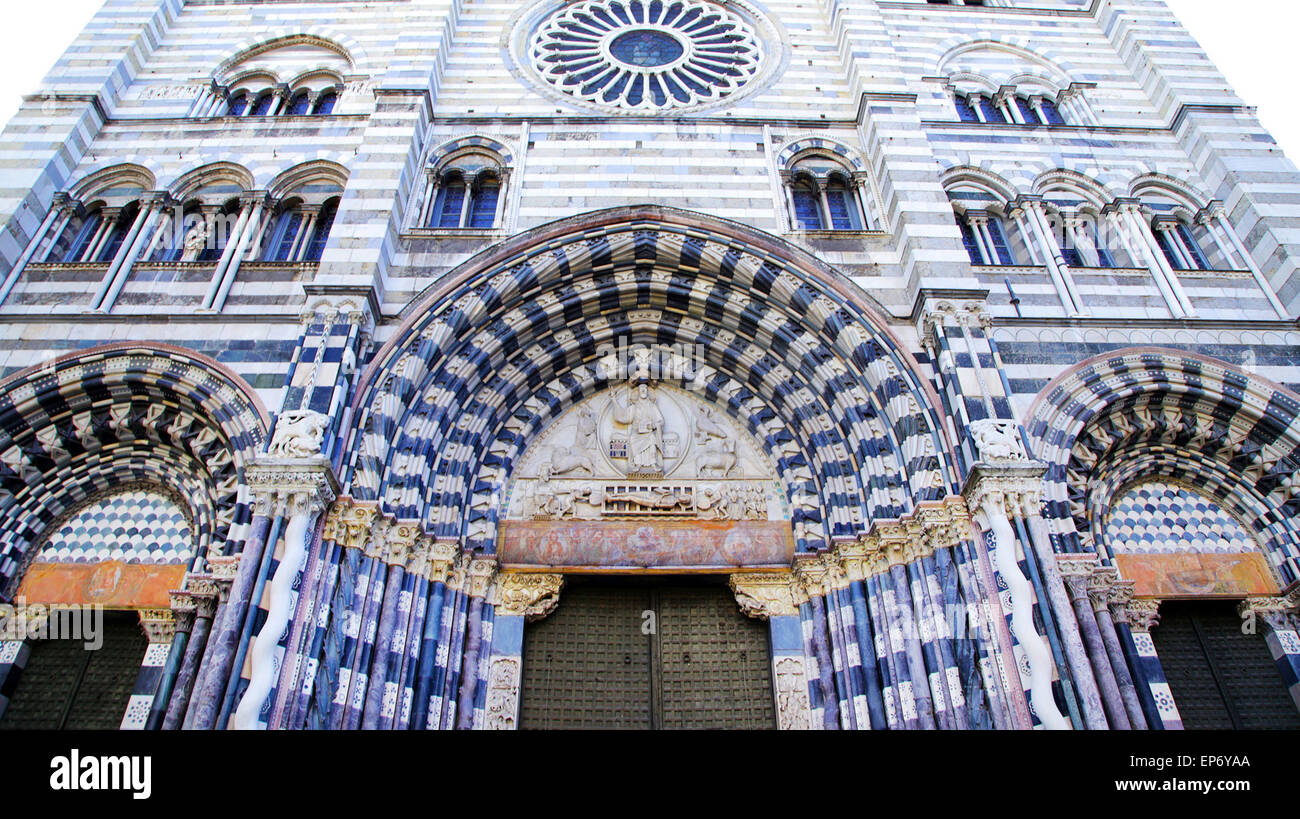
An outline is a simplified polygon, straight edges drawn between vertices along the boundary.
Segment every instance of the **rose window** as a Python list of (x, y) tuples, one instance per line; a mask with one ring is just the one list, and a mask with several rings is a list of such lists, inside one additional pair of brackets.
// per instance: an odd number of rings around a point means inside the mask
[(637, 111), (685, 108), (718, 101), (741, 89), (758, 74), (762, 48), (749, 25), (732, 11), (697, 0), (587, 0), (567, 7), (544, 20), (530, 40), (531, 56), (543, 79), (559, 90), (584, 101)]

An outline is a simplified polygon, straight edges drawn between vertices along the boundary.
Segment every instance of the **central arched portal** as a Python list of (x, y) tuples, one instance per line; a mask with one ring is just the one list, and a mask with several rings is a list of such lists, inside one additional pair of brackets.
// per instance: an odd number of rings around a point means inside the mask
[[(744, 615), (726, 581), (726, 571), (788, 569), (795, 550), (785, 491), (759, 444), (689, 388), (693, 381), (689, 357), (665, 348), (639, 348), (621, 361), (616, 353), (600, 363), (612, 386), (575, 405), (543, 431), (525, 452), (509, 485), (497, 554), (505, 570), (564, 572), (566, 587), (556, 612), (525, 627), (520, 718), (521, 728), (772, 728), (776, 726), (768, 628)], [(650, 377), (661, 372), (680, 387)]]
[[(564, 617), (584, 617), (577, 602), (552, 624), (544, 621), (570, 603), (562, 591), (630, 577), (651, 585), (648, 594), (676, 602), (676, 581), (727, 583), (731, 602), (716, 587), (700, 593), (766, 624), (767, 666), (742, 684), (762, 687), (782, 729), (840, 724), (833, 653), (853, 650), (827, 626), (867, 620), (866, 601), (837, 596), (828, 608), (825, 555), (835, 548), (866, 549), (881, 527), (905, 527), (900, 521), (949, 517), (957, 484), (956, 456), (939, 420), (940, 398), (879, 307), (838, 273), (796, 247), (745, 226), (694, 213), (637, 205), (546, 224), (493, 247), (443, 277), (405, 311), (404, 321), (358, 379), (339, 496), (394, 523), (393, 532), (420, 532), (431, 553), (447, 555), (430, 574), (430, 632), (419, 661), (433, 668), (427, 688), (414, 686), (412, 725), (518, 728), (526, 676), (543, 668), (524, 653), (545, 631), (565, 632)], [(936, 540), (913, 525), (914, 560), (928, 558)], [(666, 633), (644, 635), (632, 634), (646, 652), (665, 652)], [(651, 665), (649, 703), (662, 702)], [(733, 626), (706, 618), (699, 621), (710, 633)], [(972, 653), (961, 660), (968, 676), (976, 672)], [(659, 610), (643, 601), (626, 603), (642, 612)]]

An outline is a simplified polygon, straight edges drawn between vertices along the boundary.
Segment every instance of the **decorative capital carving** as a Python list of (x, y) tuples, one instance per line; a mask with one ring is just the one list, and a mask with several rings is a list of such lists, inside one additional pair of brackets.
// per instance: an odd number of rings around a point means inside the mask
[(425, 552), (427, 556), (426, 576), (430, 582), (440, 582), (450, 585), (452, 572), (456, 565), (459, 549), (458, 541), (451, 540), (439, 540), (432, 538), (425, 538)]
[(562, 574), (507, 572), (497, 576), (496, 593), (496, 605), (500, 612), (507, 615), (524, 616), (529, 622), (545, 618), (558, 606), (560, 593), (565, 580)]
[(168, 609), (141, 609), (139, 613), (140, 622), (149, 643), (171, 643), (177, 628), (177, 623), (172, 611)]
[(1274, 631), (1294, 630), (1295, 626), (1292, 619), (1296, 613), (1296, 602), (1287, 596), (1275, 596), (1273, 597), (1250, 597), (1243, 600), (1238, 607), (1238, 614), (1244, 619), (1256, 618), (1263, 621)]
[(972, 469), (962, 492), (973, 515), (986, 517), (990, 514), (998, 513), (1005, 514), (1007, 518), (1028, 518), (1040, 513), (1042, 492), (1042, 480), (1046, 470), (1046, 464), (1030, 461), (1025, 463), (992, 465), (978, 462)]
[(1118, 570), (1114, 567), (1096, 566), (1088, 578), (1087, 591), (1090, 602), (1095, 612), (1107, 611), (1114, 592), (1114, 585), (1119, 581)]
[[(172, 617), (174, 621), (173, 626), (173, 631), (178, 631), (182, 633), (191, 633), (197, 610), (197, 602), (194, 595), (188, 591), (182, 590), (170, 590), (169, 597)], [(156, 642), (151, 635), (150, 642)], [(142, 615), (142, 626), (144, 621)]]
[(773, 616), (792, 616), (798, 614), (798, 607), (792, 587), (792, 577), (790, 572), (753, 572), (732, 574), (729, 580), (729, 584), (743, 613), (749, 617), (766, 620)]
[(470, 597), (486, 597), (497, 571), (497, 563), (495, 557), (479, 555), (471, 558), (467, 567), (466, 578), (468, 585), (466, 592)]
[(1146, 633), (1159, 624), (1160, 617), (1158, 609), (1161, 601), (1157, 599), (1138, 599), (1130, 602), (1127, 607), (1129, 624), (1133, 632)]
[(315, 514), (324, 508), (337, 497), (338, 484), (330, 464), (321, 455), (314, 459), (279, 459), (268, 456), (262, 456), (245, 469), (245, 478), (260, 514), (270, 515), (278, 513), (291, 516), (297, 514)]
[(385, 544), (381, 553), (382, 561), (389, 565), (409, 568), (414, 556), (415, 546), (422, 533), (422, 528), (419, 521), (398, 521), (385, 528)]

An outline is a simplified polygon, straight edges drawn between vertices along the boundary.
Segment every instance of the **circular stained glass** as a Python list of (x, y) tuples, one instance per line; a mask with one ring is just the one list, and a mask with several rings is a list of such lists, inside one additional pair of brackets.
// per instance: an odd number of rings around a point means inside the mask
[(763, 49), (751, 26), (735, 12), (700, 0), (588, 0), (568, 5), (543, 20), (528, 41), (532, 62), (545, 81), (564, 93), (584, 101), (628, 110), (649, 112), (692, 107), (718, 101), (740, 90), (758, 75)]
[(672, 36), (656, 30), (635, 30), (615, 37), (610, 43), (610, 52), (619, 61), (636, 67), (658, 67), (666, 65), (680, 58), (685, 50), (682, 44)]

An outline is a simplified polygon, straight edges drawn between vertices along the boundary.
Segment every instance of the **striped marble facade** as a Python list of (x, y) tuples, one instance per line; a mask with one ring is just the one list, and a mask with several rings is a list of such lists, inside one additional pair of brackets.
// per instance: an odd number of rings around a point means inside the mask
[[(497, 535), (517, 465), (566, 409), (612, 386), (601, 351), (627, 344), (697, 351), (701, 367), (681, 387), (718, 409), (773, 463), (796, 546), (789, 571), (731, 575), (741, 610), (768, 622), (781, 727), (838, 729), (1181, 728), (1152, 637), (1160, 601), (1136, 596), (1116, 557), (1139, 553), (1257, 552), (1279, 594), (1242, 598), (1243, 614), (1261, 613), (1283, 682), (1300, 693), (1296, 611), (1300, 564), (1300, 175), (1159, 0), (1009, 0), (985, 6), (894, 0), (736, 0), (723, 4), (752, 27), (762, 63), (738, 94), (676, 112), (609, 106), (556, 91), (526, 63), (531, 32), (562, 0), (109, 0), (1, 134), (0, 231), (0, 603), (10, 603), (33, 560), (184, 562), (189, 573), (167, 609), (140, 612), (150, 643), (123, 728), (466, 729), (516, 726), (524, 624), (564, 603), (563, 572), (529, 577), (498, 559)], [(440, 228), (430, 215), (452, 196), (458, 163), (492, 170), (491, 226)], [(19, 680), (28, 644), (0, 634), (0, 710)], [(201, 251), (173, 223), (189, 213), (211, 221), (219, 246)], [(861, 217), (848, 229), (831, 211), (833, 180), (843, 180)], [(260, 114), (229, 107), (240, 93), (271, 94)], [(958, 113), (956, 94), (988, 98), (976, 122)], [(469, 174), (457, 200), (467, 214), (483, 180)], [(1077, 238), (1104, 233), (1111, 264)], [(1027, 120), (1045, 102), (1064, 122)], [(293, 100), (335, 99), (328, 113)], [(824, 198), (795, 199), (806, 182)]]

